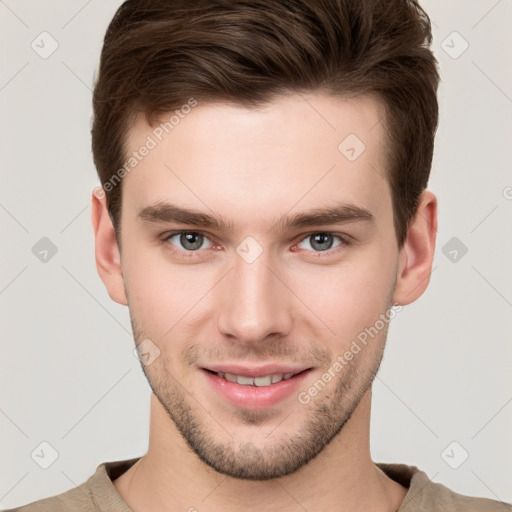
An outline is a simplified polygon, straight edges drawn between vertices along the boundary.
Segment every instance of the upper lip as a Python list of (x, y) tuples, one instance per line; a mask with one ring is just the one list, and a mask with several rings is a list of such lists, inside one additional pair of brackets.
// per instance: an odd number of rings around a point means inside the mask
[(271, 375), (286, 374), (291, 373), (296, 374), (310, 368), (303, 366), (279, 364), (268, 364), (260, 366), (255, 366), (251, 367), (238, 364), (226, 364), (210, 365), (203, 368), (215, 372), (230, 373), (238, 376), (253, 377), (253, 378)]

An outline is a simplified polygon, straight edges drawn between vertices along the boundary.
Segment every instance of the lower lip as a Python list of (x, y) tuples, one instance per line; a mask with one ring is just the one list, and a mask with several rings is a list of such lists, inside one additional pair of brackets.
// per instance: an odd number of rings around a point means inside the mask
[(302, 382), (311, 370), (306, 370), (290, 378), (268, 386), (256, 386), (242, 385), (228, 381), (214, 373), (204, 369), (202, 370), (210, 384), (225, 400), (234, 406), (249, 409), (265, 409), (273, 406), (288, 397), (296, 391)]

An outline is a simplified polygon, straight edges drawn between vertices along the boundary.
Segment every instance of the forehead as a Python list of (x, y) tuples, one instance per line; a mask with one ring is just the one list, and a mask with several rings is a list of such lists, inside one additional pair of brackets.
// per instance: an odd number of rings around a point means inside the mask
[(282, 97), (259, 108), (244, 108), (225, 103), (206, 103), (162, 116), (162, 124), (148, 125), (143, 116), (138, 117), (128, 133), (125, 148), (127, 160), (130, 156), (133, 164), (123, 179), (123, 210), (132, 213), (150, 204), (165, 202), (236, 216), (241, 222), (263, 218), (268, 213), (269, 219), (292, 209), (314, 208), (345, 201), (371, 210), (376, 216), (391, 203), (387, 181), (385, 158), (386, 143), (382, 120), (384, 115), (383, 105), (377, 98), (368, 96), (342, 99), (330, 96), (294, 94)]

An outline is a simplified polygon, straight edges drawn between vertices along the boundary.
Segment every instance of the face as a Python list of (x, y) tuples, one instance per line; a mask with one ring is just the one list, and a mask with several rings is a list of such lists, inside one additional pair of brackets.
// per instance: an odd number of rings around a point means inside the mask
[(124, 178), (121, 221), (122, 272), (135, 338), (151, 358), (142, 367), (156, 396), (193, 451), (214, 470), (239, 478), (264, 479), (290, 474), (318, 455), (341, 430), (372, 383), (381, 361), (394, 296), (399, 256), (393, 224), (392, 201), (386, 171), (382, 105), (374, 98), (342, 99), (318, 95), (289, 95), (258, 109), (246, 109), (225, 104), (197, 104), (160, 142), (142, 117), (131, 129), (126, 147), (129, 154), (146, 144), (149, 135), (157, 143)]

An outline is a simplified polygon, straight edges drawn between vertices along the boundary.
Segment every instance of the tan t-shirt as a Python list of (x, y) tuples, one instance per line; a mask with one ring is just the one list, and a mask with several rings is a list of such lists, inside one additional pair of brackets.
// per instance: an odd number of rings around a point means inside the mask
[[(490, 499), (469, 497), (453, 492), (443, 485), (431, 482), (426, 474), (416, 467), (403, 464), (375, 463), (378, 467), (390, 477), (408, 489), (406, 496), (397, 512), (512, 512), (512, 505)], [(98, 466), (96, 472), (85, 482), (77, 487), (55, 496), (44, 499), (4, 512), (132, 512), (115, 488), (112, 482), (131, 467), (140, 458), (135, 458), (127, 460), (103, 463)]]

